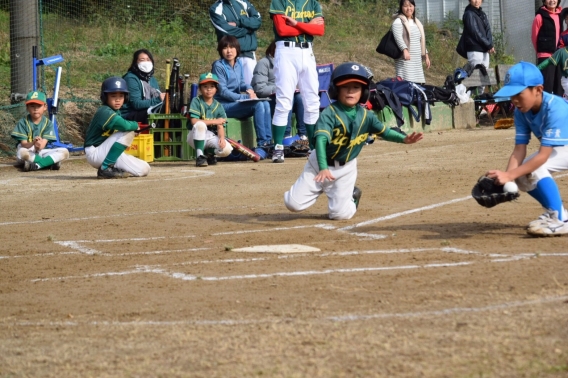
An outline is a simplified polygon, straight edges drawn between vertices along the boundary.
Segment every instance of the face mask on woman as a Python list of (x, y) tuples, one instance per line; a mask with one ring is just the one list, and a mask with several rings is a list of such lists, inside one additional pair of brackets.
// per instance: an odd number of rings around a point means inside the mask
[(138, 67), (140, 70), (141, 71), (145, 73), (149, 73), (152, 71), (153, 67), (153, 66), (152, 62), (148, 61), (145, 61), (138, 63)]

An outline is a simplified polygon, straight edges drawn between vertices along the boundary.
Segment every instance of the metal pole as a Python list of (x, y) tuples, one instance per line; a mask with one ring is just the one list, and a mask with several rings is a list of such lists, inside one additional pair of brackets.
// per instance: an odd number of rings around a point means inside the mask
[(32, 65), (32, 47), (39, 45), (39, 13), (38, 0), (10, 0), (10, 43), (11, 75), (11, 102), (15, 103), (24, 99), (26, 94), (32, 89), (32, 85), (34, 81)]

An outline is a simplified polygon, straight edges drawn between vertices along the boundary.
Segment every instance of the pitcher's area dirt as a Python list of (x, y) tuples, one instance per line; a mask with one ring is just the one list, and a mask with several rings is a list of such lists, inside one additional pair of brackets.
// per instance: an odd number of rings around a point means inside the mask
[[(513, 145), (514, 130), (482, 129), (429, 133), (421, 143), (410, 146), (380, 141), (365, 147), (358, 160), (358, 185), (364, 191), (358, 213), (349, 221), (329, 221), (325, 195), (305, 213), (293, 214), (284, 207), (283, 196), (302, 171), (305, 159), (287, 159), (283, 165), (266, 162), (223, 163), (205, 168), (195, 168), (194, 162), (154, 163), (149, 177), (120, 180), (96, 180), (96, 171), (83, 159), (64, 162), (61, 171), (20, 172), (12, 167), (0, 169), (0, 376), (103, 377), (111, 376), (274, 377), (494, 377), (568, 376), (568, 237), (529, 238), (523, 228), (543, 211), (526, 192), (517, 201), (486, 210), (469, 197), (474, 182), (488, 169), (505, 167)], [(233, 252), (234, 248), (280, 244), (301, 244), (319, 248), (320, 252), (286, 254)], [(556, 181), (566, 197), (568, 177), (559, 174)]]

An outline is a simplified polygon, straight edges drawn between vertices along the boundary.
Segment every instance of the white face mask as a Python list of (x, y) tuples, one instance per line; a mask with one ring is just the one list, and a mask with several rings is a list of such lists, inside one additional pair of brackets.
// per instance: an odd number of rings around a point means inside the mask
[(144, 61), (139, 63), (138, 62), (138, 67), (140, 70), (141, 71), (145, 73), (149, 73), (152, 71), (153, 67), (153, 65), (151, 61)]

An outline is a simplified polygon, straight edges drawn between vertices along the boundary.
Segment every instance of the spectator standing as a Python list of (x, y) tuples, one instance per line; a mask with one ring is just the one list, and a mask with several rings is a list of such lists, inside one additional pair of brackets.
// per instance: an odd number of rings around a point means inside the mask
[(424, 61), (427, 68), (430, 68), (430, 61), (426, 47), (425, 35), (423, 27), (420, 21), (415, 17), (415, 0), (400, 0), (398, 14), (393, 23), (391, 28), (397, 44), (403, 54), (399, 59), (395, 60), (395, 65), (396, 75), (405, 80), (423, 84), (425, 80), (422, 62)]
[(241, 49), (241, 61), (243, 66), (244, 80), (248, 86), (251, 82), (254, 68), (256, 64), (256, 59), (255, 52), (257, 48), (257, 40), (256, 31), (261, 27), (261, 17), (259, 13), (248, 0), (217, 0), (209, 9), (210, 19), (215, 29), (218, 43), (223, 36), (229, 35), (237, 38)]
[(467, 52), (467, 59), (472, 68), (479, 64), (483, 64), (487, 68), (489, 68), (490, 54), (495, 53), (490, 24), (486, 14), (483, 12), (481, 7), (483, 0), (469, 0), (469, 4), (465, 9), (463, 17), (464, 30), (463, 31), (465, 47)]
[[(556, 50), (559, 43), (561, 28), (561, 21), (560, 17), (561, 9), (557, 0), (542, 0), (543, 5), (536, 13), (532, 26), (531, 39), (537, 55), (537, 65), (550, 57)], [(544, 79), (544, 91), (562, 96), (563, 92), (561, 85), (561, 78), (560, 69), (556, 66), (552, 65), (548, 65), (542, 72)]]

